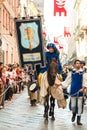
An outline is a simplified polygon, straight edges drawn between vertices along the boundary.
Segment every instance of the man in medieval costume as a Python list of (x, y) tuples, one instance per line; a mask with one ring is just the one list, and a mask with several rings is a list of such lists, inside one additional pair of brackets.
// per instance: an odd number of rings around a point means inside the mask
[(83, 108), (84, 104), (83, 101), (84, 97), (83, 97), (85, 89), (87, 89), (87, 73), (83, 73), (85, 72), (81, 69), (81, 61), (79, 60), (75, 60), (74, 65), (74, 69), (73, 67), (72, 71), (69, 72), (67, 77), (65, 81), (63, 82), (62, 83), (62, 87), (65, 88), (67, 88), (70, 84), (70, 97), (71, 95), (70, 102), (70, 110), (72, 110), (72, 119), (71, 119), (73, 123), (75, 120), (77, 114), (77, 125), (82, 125), (81, 120), (81, 115), (83, 112)]

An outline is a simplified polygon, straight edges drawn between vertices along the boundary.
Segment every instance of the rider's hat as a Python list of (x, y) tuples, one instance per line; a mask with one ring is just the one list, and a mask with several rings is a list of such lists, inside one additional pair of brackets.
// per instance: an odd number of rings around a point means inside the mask
[(52, 48), (55, 50), (56, 50), (56, 45), (53, 43), (48, 43), (47, 48), (47, 49)]

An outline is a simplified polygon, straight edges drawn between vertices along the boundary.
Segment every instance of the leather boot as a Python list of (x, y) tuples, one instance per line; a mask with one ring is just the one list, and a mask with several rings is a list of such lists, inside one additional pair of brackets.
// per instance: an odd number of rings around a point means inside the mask
[(72, 118), (72, 122), (74, 122), (75, 121), (76, 113), (73, 113)]
[(81, 121), (80, 123), (81, 119), (81, 116), (77, 116), (77, 125), (82, 125)]

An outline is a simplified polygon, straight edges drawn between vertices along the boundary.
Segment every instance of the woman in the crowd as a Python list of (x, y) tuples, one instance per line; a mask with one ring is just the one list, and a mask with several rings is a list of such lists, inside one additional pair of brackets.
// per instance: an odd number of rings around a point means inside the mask
[(3, 64), (4, 63), (0, 62), (0, 108), (1, 110), (4, 106), (3, 105), (3, 98), (4, 86), (4, 81), (2, 77), (2, 74)]

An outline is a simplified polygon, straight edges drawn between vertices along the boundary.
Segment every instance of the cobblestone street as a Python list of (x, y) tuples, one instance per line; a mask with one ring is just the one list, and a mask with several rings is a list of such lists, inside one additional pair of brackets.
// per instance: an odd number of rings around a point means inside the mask
[(5, 108), (0, 110), (0, 130), (16, 130), (14, 129), (21, 130), (87, 130), (87, 105), (85, 105), (84, 115), (83, 113), (82, 117), (82, 121), (83, 125), (81, 126), (77, 126), (76, 122), (74, 123), (71, 122), (71, 113), (68, 108), (68, 107), (65, 109), (58, 109), (56, 104), (55, 113), (55, 121), (52, 121), (49, 117), (48, 123), (45, 122), (43, 116), (43, 105), (37, 104), (37, 106), (31, 107), (29, 101), (28, 93), (26, 88), (22, 93), (16, 96), (16, 98), (12, 98), (14, 99), (5, 105)]

